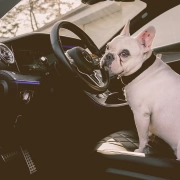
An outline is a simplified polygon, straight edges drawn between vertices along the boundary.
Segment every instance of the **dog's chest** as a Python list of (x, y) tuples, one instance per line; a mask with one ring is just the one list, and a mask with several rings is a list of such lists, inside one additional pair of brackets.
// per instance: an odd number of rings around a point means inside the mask
[(149, 100), (148, 99), (148, 94), (147, 87), (145, 85), (141, 86), (136, 85), (134, 86), (133, 87), (129, 89), (125, 88), (124, 90), (124, 94), (127, 101), (132, 110), (140, 109), (145, 108), (145, 105), (146, 107)]
[[(180, 93), (179, 95), (180, 87), (180, 76), (178, 75), (168, 67), (163, 65), (162, 69), (159, 65), (156, 70), (155, 67), (156, 73), (152, 73), (150, 68), (144, 75), (139, 78), (141, 80), (136, 80), (131, 83), (125, 87), (125, 92), (127, 100), (134, 114), (135, 113), (142, 113), (144, 117), (148, 114), (151, 119), (151, 128), (154, 133), (168, 142), (168, 143), (173, 142), (174, 145), (180, 136)], [(173, 135), (171, 136), (167, 135), (166, 131)], [(170, 137), (174, 137), (177, 136), (178, 138), (170, 139)]]
[(168, 86), (175, 84), (171, 82), (173, 78), (169, 78), (169, 76), (174, 76), (174, 72), (172, 72), (168, 66), (164, 64), (161, 60), (157, 59), (154, 64), (137, 77), (125, 87), (125, 89), (124, 93), (127, 100), (131, 108), (138, 108), (138, 107), (142, 108), (142, 104), (144, 106), (150, 105), (150, 103), (154, 104), (153, 101), (155, 102), (155, 99), (159, 99), (160, 96), (166, 96), (165, 94), (163, 95), (165, 89), (169, 90)]

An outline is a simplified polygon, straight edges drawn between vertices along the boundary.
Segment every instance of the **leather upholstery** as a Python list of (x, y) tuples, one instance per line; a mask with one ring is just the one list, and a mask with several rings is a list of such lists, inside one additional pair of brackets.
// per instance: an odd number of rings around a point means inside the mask
[[(112, 148), (111, 149), (123, 151), (128, 151), (132, 152), (139, 147), (139, 142), (137, 132), (136, 130), (123, 130), (118, 132), (117, 132), (110, 135), (106, 137), (99, 142), (98, 143), (95, 149), (97, 150), (103, 145), (114, 145), (110, 147)], [(149, 150), (147, 154), (145, 155), (157, 157), (162, 157), (176, 159), (176, 158), (170, 146), (161, 139), (157, 137), (156, 137), (154, 142), (149, 142)]]
[[(95, 170), (96, 174), (103, 175), (103, 178), (116, 180), (123, 179), (149, 179), (147, 180), (154, 179), (160, 180), (171, 179), (175, 179), (179, 180), (180, 178), (179, 169), (180, 171), (180, 161), (176, 160), (176, 158), (170, 146), (160, 139), (156, 137), (154, 142), (149, 144), (149, 153), (140, 155), (132, 152), (138, 147), (138, 136), (136, 130), (123, 130), (118, 132), (117, 132), (110, 135), (101, 140), (97, 145), (95, 149), (97, 151), (93, 155), (92, 161), (94, 159), (93, 167)], [(113, 151), (107, 151), (106, 148), (110, 145), (114, 145), (109, 148)], [(122, 151), (119, 154), (118, 151)], [(123, 150), (126, 153), (122, 153)], [(101, 150), (104, 148), (104, 151)]]

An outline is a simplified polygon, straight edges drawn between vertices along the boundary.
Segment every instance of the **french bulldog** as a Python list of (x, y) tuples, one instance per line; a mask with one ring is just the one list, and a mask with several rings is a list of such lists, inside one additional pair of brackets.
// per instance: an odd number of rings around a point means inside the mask
[(139, 148), (134, 151), (146, 153), (149, 138), (149, 134), (154, 134), (162, 139), (171, 146), (178, 160), (180, 160), (180, 76), (159, 58), (153, 55), (151, 47), (156, 33), (155, 27), (151, 26), (144, 30), (135, 37), (131, 37), (129, 31), (129, 21), (123, 29), (121, 33), (110, 42), (107, 45), (105, 53), (101, 59), (100, 66), (123, 78), (128, 80), (125, 86), (125, 95), (129, 105), (132, 109), (139, 138)]

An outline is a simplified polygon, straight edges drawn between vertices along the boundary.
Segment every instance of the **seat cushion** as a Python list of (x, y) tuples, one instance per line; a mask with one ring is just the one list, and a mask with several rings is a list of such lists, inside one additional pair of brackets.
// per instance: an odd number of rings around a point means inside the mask
[[(136, 130), (121, 130), (121, 131), (111, 134), (103, 139), (97, 143), (96, 150), (106, 151), (107, 150), (132, 152), (139, 147), (139, 140), (138, 135)], [(152, 142), (149, 142), (148, 145), (148, 153), (145, 155), (152, 156), (162, 157), (176, 159), (175, 155), (174, 155), (173, 151), (170, 146), (161, 139), (157, 137), (154, 138), (156, 139)]]

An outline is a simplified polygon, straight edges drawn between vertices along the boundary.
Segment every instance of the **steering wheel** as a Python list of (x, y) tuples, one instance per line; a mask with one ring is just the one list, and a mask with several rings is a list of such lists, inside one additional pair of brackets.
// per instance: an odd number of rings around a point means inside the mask
[[(64, 64), (66, 68), (68, 68), (69, 72), (79, 77), (85, 86), (85, 89), (90, 92), (97, 93), (102, 93), (106, 91), (108, 87), (109, 83), (109, 73), (104, 68), (100, 68), (99, 63), (101, 55), (100, 51), (88, 35), (82, 30), (77, 26), (70, 22), (66, 21), (59, 21), (53, 25), (50, 35), (50, 39), (52, 47), (52, 48), (57, 59), (57, 63), (62, 64)], [(60, 28), (64, 28), (69, 30), (78, 36), (83, 42), (93, 55), (91, 55), (84, 49), (80, 47), (75, 47), (71, 49), (64, 52), (59, 34), (59, 32)], [(95, 70), (100, 70), (101, 74), (99, 77), (99, 73)], [(91, 57), (96, 55), (96, 58)], [(58, 67), (57, 70), (58, 72)]]

